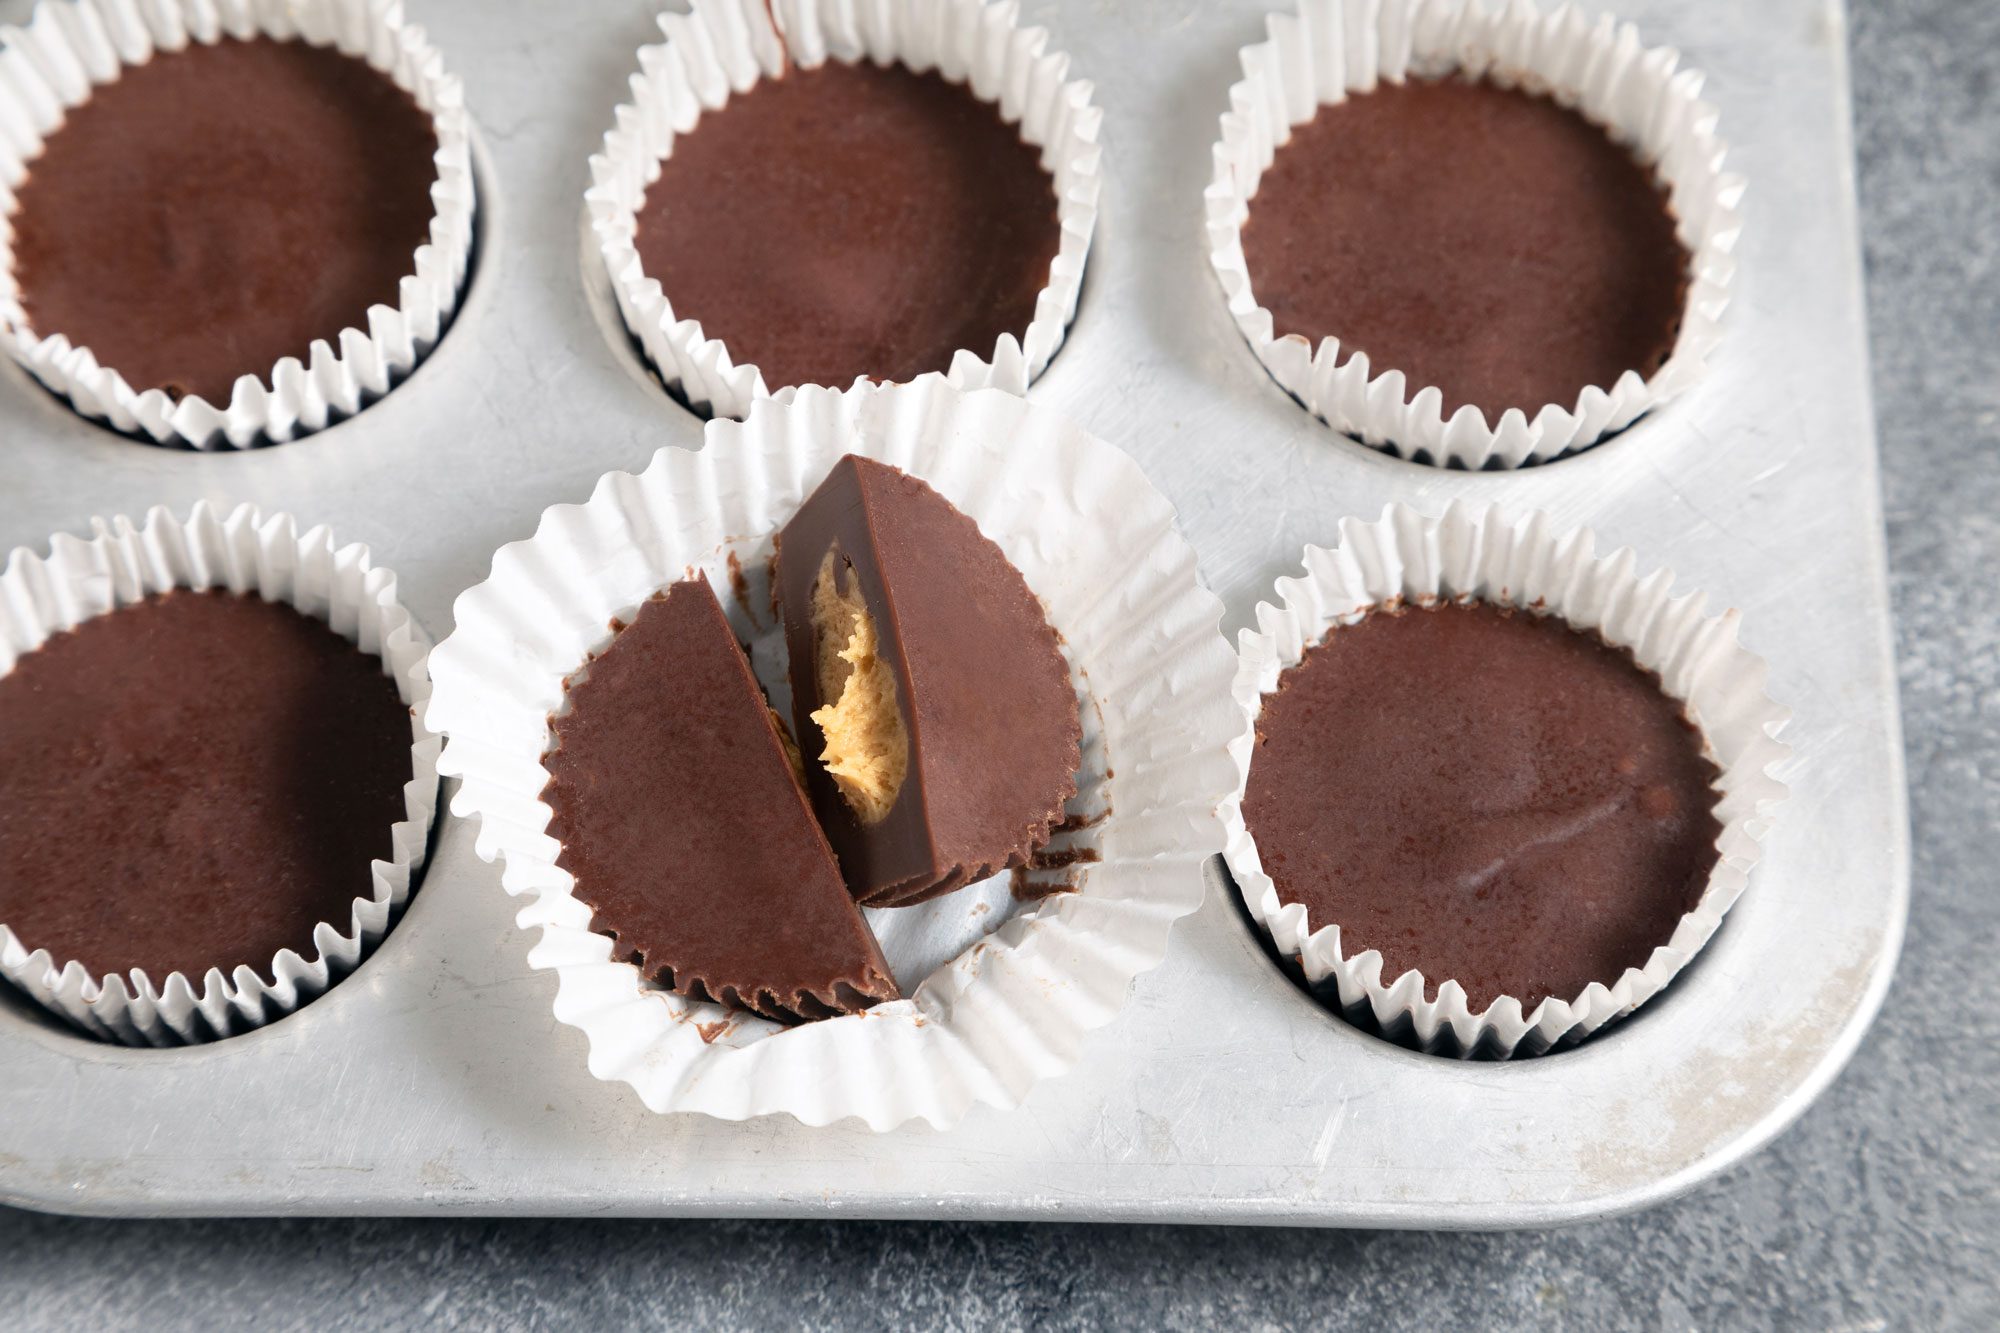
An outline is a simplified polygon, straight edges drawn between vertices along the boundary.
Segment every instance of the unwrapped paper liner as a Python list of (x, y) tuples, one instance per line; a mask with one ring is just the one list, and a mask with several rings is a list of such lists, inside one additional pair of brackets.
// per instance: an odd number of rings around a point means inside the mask
[[(1221, 603), (1198, 583), (1194, 554), (1175, 528), (1175, 512), (1129, 457), (1050, 411), (998, 390), (960, 393), (936, 374), (902, 386), (802, 390), (788, 402), (758, 401), (745, 422), (711, 421), (699, 453), (663, 447), (643, 473), (603, 476), (588, 503), (548, 509), (534, 537), (499, 550), (489, 579), (458, 598), (455, 631), (435, 652), (431, 725), (447, 737), (440, 768), (462, 779), (453, 810), (478, 819), (478, 853), (504, 860), (504, 888), (531, 899), (517, 921), (540, 932), (528, 962), (558, 975), (555, 1016), (587, 1034), (593, 1075), (630, 1084), (653, 1111), (696, 1111), (731, 1120), (783, 1112), (815, 1126), (854, 1116), (879, 1132), (917, 1118), (948, 1128), (978, 1102), (1005, 1109), (1078, 1059), (1085, 1033), (1114, 1019), (1138, 975), (1163, 960), (1172, 923), (1201, 904), (1203, 862), (1223, 845), (1216, 809), (1234, 778), (1227, 747), (1240, 719), (1229, 690), (1235, 660), (1218, 631)], [(764, 598), (731, 594), (725, 562), (761, 570), (777, 533), (838, 460), (851, 451), (924, 478), (996, 542), (1040, 599), (1088, 693), (1081, 793), (1108, 777), (1109, 811), (1091, 830), (1096, 854), (1074, 890), (1019, 904), (1010, 918), (931, 972), (899, 977), (908, 999), (788, 1029), (653, 988), (597, 934), (549, 835), (543, 758), (568, 677), (656, 590), (704, 569), (739, 623), (746, 615), (779, 642)], [(976, 892), (970, 888), (929, 905), (874, 914), (878, 929)], [(760, 674), (783, 677), (782, 654)]]
[[(455, 308), (472, 259), (475, 201), (466, 112), (459, 80), (448, 74), (420, 27), (407, 24), (398, 0), (167, 0), (139, 5), (115, 0), (40, 0), (25, 27), (0, 29), (0, 338), (17, 361), (83, 415), (156, 442), (216, 450), (287, 441), (337, 422), (389, 391), (434, 346)], [(237, 379), (225, 406), (191, 395), (178, 401), (161, 388), (134, 389), (120, 373), (57, 330), (32, 330), (13, 269), (11, 229), (4, 222), (46, 139), (61, 126), (66, 110), (87, 101), (94, 86), (115, 80), (123, 68), (190, 45), (261, 36), (336, 48), (384, 73), (431, 115), (438, 142), (429, 241), (416, 250), (394, 306), (371, 306), (366, 329), (350, 328), (312, 344), (304, 363), (294, 356)]]
[[(1025, 334), (1003, 333), (992, 348), (957, 348), (947, 373), (961, 389), (992, 387), (1022, 394), (1058, 350), (1074, 315), (1098, 208), (1101, 111), (1091, 104), (1091, 84), (1067, 78), (1069, 58), (1049, 51), (1046, 29), (1018, 26), (1018, 4), (1010, 0), (693, 0), (692, 13), (660, 16), (666, 42), (642, 48), (630, 95), (591, 163), (586, 213), (625, 325), (665, 382), (697, 409), (718, 417), (742, 418), (754, 399), (771, 395), (757, 366), (735, 360), (722, 342), (706, 337), (698, 321), (678, 317), (658, 280), (644, 274), (635, 245), (638, 211), (679, 135), (695, 130), (699, 118), (792, 64), (811, 69), (827, 60), (893, 62), (967, 86), (1039, 150), (1057, 195), (1060, 247)], [(796, 386), (779, 386), (775, 396), (786, 399)]]
[(155, 507), (138, 527), (125, 517), (96, 521), (90, 540), (57, 534), (46, 557), (25, 547), (14, 550), (0, 579), (0, 676), (52, 635), (172, 588), (219, 588), (288, 604), (326, 623), (365, 652), (380, 657), (412, 714), (411, 779), (404, 787), (404, 818), (389, 829), (390, 857), (372, 862), (372, 893), (355, 899), (349, 920), (315, 925), (309, 955), (282, 949), (263, 971), (240, 965), (228, 976), (216, 967), (197, 979), (175, 972), (156, 980), (140, 970), (96, 978), (78, 961), (57, 959), (0, 923), (0, 975), (45, 1006), (104, 1039), (129, 1045), (169, 1046), (213, 1040), (260, 1026), (300, 1007), (347, 973), (384, 937), (407, 899), (424, 860), (438, 794), (437, 741), (421, 720), (431, 690), (426, 667), (427, 637), (398, 601), (394, 572), (372, 566), (365, 545), (337, 546), (324, 526), (301, 532), (294, 518), (242, 505), (225, 517), (200, 502), (184, 520)]
[[(1766, 665), (1737, 643), (1738, 612), (1706, 616), (1701, 593), (1673, 596), (1670, 569), (1638, 577), (1630, 548), (1599, 558), (1589, 529), (1558, 533), (1543, 512), (1516, 519), (1499, 510), (1453, 506), (1438, 520), (1394, 504), (1376, 521), (1344, 520), (1336, 548), (1305, 547), (1305, 575), (1277, 580), (1277, 602), (1257, 606), (1258, 629), (1241, 631), (1234, 692), (1245, 718), (1231, 747), (1237, 770), (1237, 790), (1222, 812), (1229, 833), (1226, 859), (1247, 908), (1283, 958), (1297, 962), (1310, 988), (1330, 1005), (1398, 1040), (1438, 1054), (1505, 1058), (1572, 1043), (1656, 995), (1707, 941), (1744, 888), (1771, 811), (1787, 792), (1768, 771), (1791, 753), (1775, 736), (1790, 714), (1765, 696)], [(1440, 978), (1432, 1001), (1420, 970), (1385, 979), (1378, 950), (1345, 956), (1338, 922), (1309, 923), (1304, 905), (1281, 903), (1240, 808), (1255, 749), (1255, 731), (1263, 696), (1277, 689), (1281, 675), (1333, 629), (1397, 599), (1418, 605), (1470, 598), (1553, 615), (1631, 652), (1685, 708), (1718, 768), (1719, 859), (1699, 900), (1642, 968), (1630, 968), (1610, 986), (1593, 983), (1574, 999), (1548, 998), (1527, 1014), (1518, 998), (1504, 996), (1476, 1014), (1458, 982)], [(1477, 680), (1466, 686), (1490, 691), (1493, 681)]]
[[(1404, 458), (1471, 469), (1511, 468), (1554, 459), (1594, 444), (1695, 384), (1717, 342), (1733, 276), (1743, 180), (1721, 171), (1726, 149), (1715, 133), (1717, 111), (1699, 98), (1703, 75), (1679, 68), (1677, 51), (1642, 46), (1636, 28), (1565, 5), (1546, 13), (1527, 0), (1302, 0), (1296, 12), (1271, 16), (1265, 42), (1242, 49), (1243, 79), (1231, 87), (1205, 199), (1210, 258), (1239, 329), (1277, 383), (1332, 428)], [(1241, 239), (1262, 174), (1296, 127), (1311, 120), (1319, 107), (1391, 82), (1456, 73), (1550, 97), (1608, 130), (1668, 186), (1679, 240), (1691, 258), (1686, 302), (1673, 352), (1649, 380), (1630, 369), (1611, 386), (1585, 387), (1574, 403), (1545, 405), (1532, 416), (1510, 407), (1492, 424), (1478, 406), (1464, 405), (1446, 420), (1440, 388), (1409, 383), (1396, 367), (1374, 367), (1362, 351), (1345, 356), (1337, 337), (1325, 337), (1315, 349), (1302, 334), (1275, 335), (1273, 316), (1255, 298)]]

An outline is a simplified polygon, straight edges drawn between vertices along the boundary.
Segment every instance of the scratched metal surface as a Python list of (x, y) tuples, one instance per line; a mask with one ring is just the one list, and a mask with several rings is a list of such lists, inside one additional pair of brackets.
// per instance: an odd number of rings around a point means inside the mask
[[(1279, 975), (1219, 881), (1115, 1025), (1092, 1038), (1076, 1072), (1040, 1086), (1017, 1112), (977, 1111), (950, 1134), (650, 1116), (627, 1091), (587, 1076), (582, 1037), (551, 1018), (552, 978), (528, 972), (509, 903), (462, 822), (447, 820), (423, 889), (394, 935), (359, 972), (302, 1013), (250, 1036), (183, 1052), (129, 1052), (92, 1044), (0, 995), (0, 1202), (91, 1213), (606, 1213), (1123, 1219), (1425, 1226), (1531, 1225), (1627, 1210), (1675, 1194), (1755, 1149), (1798, 1114), (1848, 1056), (1887, 987), (1907, 904), (1907, 834), (1855, 223), (1843, 27), (1838, 0), (1635, 0), (1620, 11), (1707, 72), (1736, 168), (1752, 179), (1738, 296), (1713, 376), (1693, 396), (1590, 454), (1526, 474), (1447, 474), (1387, 459), (1337, 439), (1277, 391), (1239, 341), (1202, 256), (1199, 196), (1237, 47), (1259, 38), (1268, 0), (1099, 0), (1025, 7), (1096, 82), (1105, 113), (1107, 202), (1077, 325), (1033, 395), (1129, 450), (1177, 505), (1233, 634), (1303, 545), (1397, 498), (1435, 510), (1456, 496), (1550, 509), (1745, 611), (1744, 639), (1772, 663), (1771, 691), (1795, 710), (1786, 807), (1749, 894), (1695, 967), (1637, 1018), (1576, 1052), (1504, 1066), (1454, 1064), (1402, 1051), (1342, 1025)], [(434, 636), (449, 630), (451, 600), (552, 502), (581, 500), (602, 471), (641, 466), (659, 445), (696, 445), (700, 424), (649, 384), (603, 330), (604, 297), (579, 254), (584, 164), (652, 27), (650, 3), (552, 7), (531, 0), (412, 0), (464, 82), (487, 155), (486, 250), (458, 325), (412, 380), (358, 418), (302, 442), (234, 457), (170, 452), (122, 440), (76, 418), (10, 366), (0, 371), (0, 546), (38, 545), (99, 515), (206, 499), (286, 508), (372, 546)]]

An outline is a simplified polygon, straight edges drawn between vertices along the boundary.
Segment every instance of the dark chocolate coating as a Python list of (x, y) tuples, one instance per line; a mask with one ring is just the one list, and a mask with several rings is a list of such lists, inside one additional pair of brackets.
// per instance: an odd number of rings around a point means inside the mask
[(253, 374), (267, 383), (278, 360), (308, 357), (315, 339), (335, 343), (344, 328), (366, 329), (371, 305), (398, 305), (400, 280), (415, 272), (415, 251), (428, 240), (437, 145), (431, 118), (384, 74), (333, 49), (259, 37), (163, 52), (94, 91), (48, 139), (18, 192), (13, 263), (30, 325), (39, 335), (63, 334), (141, 391), (157, 387), (226, 407), (237, 377)]
[[(795, 731), (806, 759), (812, 799), (854, 896), (870, 906), (909, 906), (1026, 861), (1075, 792), (1081, 730), (1076, 697), (1055, 633), (1019, 572), (971, 520), (924, 482), (883, 463), (851, 455), (841, 459), (780, 535), (777, 575), (793, 686)], [(877, 631), (879, 655), (892, 666), (910, 746), (909, 770), (893, 806), (882, 822), (864, 827), (818, 761), (825, 742), (810, 715), (819, 706), (811, 591), (829, 548), (848, 561)]]
[(157, 985), (177, 970), (198, 984), (208, 969), (248, 965), (267, 980), (281, 948), (314, 958), (313, 927), (323, 921), (349, 932), (354, 899), (372, 896), (371, 860), (392, 856), (392, 826), (406, 816), (403, 788), (412, 779), (412, 718), (382, 664), (319, 621), (286, 605), (223, 592), (176, 591), (93, 618), (24, 655), (0, 681), (0, 917), (30, 951), (47, 947), (57, 965), (79, 960), (98, 977), (142, 968)]
[(558, 747), (544, 759), (551, 778), (542, 796), (554, 812), (548, 832), (562, 843), (558, 864), (575, 878), (575, 895), (594, 910), (593, 928), (614, 938), (614, 956), (637, 965), (648, 977), (685, 995), (734, 1005), (785, 1021), (854, 1012), (900, 995), (889, 968), (842, 882), (837, 865), (790, 767), (764, 697), (705, 577), (696, 577), (648, 601), (569, 691), (569, 711), (553, 721)]
[(1626, 652), (1552, 618), (1480, 604), (1372, 614), (1357, 624), (1334, 629), (1264, 700), (1243, 810), (1281, 901), (1303, 903), (1312, 929), (1338, 923), (1346, 956), (1379, 948), (1385, 985), (1414, 967), (1423, 971), (1430, 997), (1446, 979), (1459, 982), (1476, 1012), (1503, 995), (1517, 996), (1528, 1013), (1546, 996), (1573, 1001), (1592, 981), (1613, 984), (1628, 967), (1642, 966), (1699, 898), (1718, 857), (1713, 766), (1680, 705)]
[(1446, 417), (1469, 402), (1494, 422), (1510, 407), (1532, 416), (1549, 403), (1571, 408), (1588, 385), (1608, 390), (1627, 369), (1650, 378), (1672, 351), (1683, 313), (1689, 265), (1662, 188), (1647, 169), (1596, 125), (1550, 100), (1480, 82), (1455, 80), (1390, 83), (1319, 109), (1276, 154), (1251, 203), (1242, 241), (1256, 299), (1273, 314), (1276, 333), (1339, 338), (1343, 357), (1366, 352), (1372, 374), (1404, 371), (1411, 396), (1427, 385), (1442, 390)]
[(896, 383), (948, 367), (960, 347), (988, 358), (1002, 333), (1024, 337), (1061, 242), (1053, 184), (1034, 149), (988, 104), (934, 73), (830, 61), (815, 69), (793, 69), (735, 96), (677, 139), (638, 215), (636, 244), (644, 273), (660, 282), (677, 318), (699, 320), (706, 336), (724, 341), (734, 362), (756, 364), (770, 389), (807, 383), (846, 388), (861, 376)]

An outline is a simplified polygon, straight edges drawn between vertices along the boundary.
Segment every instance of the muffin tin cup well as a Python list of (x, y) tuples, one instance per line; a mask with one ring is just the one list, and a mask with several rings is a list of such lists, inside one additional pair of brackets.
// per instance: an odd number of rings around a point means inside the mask
[[(1267, 40), (1240, 52), (1244, 78), (1231, 87), (1205, 199), (1210, 260), (1240, 331), (1277, 383), (1332, 428), (1403, 458), (1468, 469), (1507, 469), (1548, 461), (1591, 446), (1695, 385), (1716, 345), (1733, 278), (1743, 180), (1722, 170), (1726, 147), (1716, 136), (1717, 111), (1699, 98), (1703, 75), (1680, 68), (1677, 51), (1642, 46), (1636, 28), (1605, 16), (1593, 20), (1568, 4), (1545, 13), (1529, 0), (1302, 0), (1296, 12), (1269, 17)], [(1257, 302), (1241, 239), (1261, 177), (1292, 132), (1326, 105), (1390, 82), (1453, 73), (1549, 96), (1605, 129), (1667, 183), (1679, 239), (1690, 256), (1689, 285), (1677, 339), (1667, 360), (1648, 378), (1628, 370), (1613, 385), (1583, 388), (1574, 403), (1545, 405), (1532, 416), (1509, 408), (1493, 423), (1477, 406), (1465, 405), (1445, 419), (1442, 393), (1327, 337), (1316, 348), (1301, 334), (1277, 335), (1271, 313)]]
[[(1776, 736), (1790, 715), (1764, 694), (1767, 666), (1737, 643), (1738, 612), (1705, 615), (1702, 594), (1672, 595), (1673, 573), (1662, 568), (1640, 578), (1630, 548), (1599, 558), (1588, 528), (1560, 534), (1543, 512), (1516, 518), (1501, 511), (1453, 505), (1435, 520), (1397, 503), (1375, 521), (1343, 520), (1336, 548), (1305, 547), (1304, 576), (1278, 579), (1276, 603), (1259, 603), (1256, 629), (1241, 631), (1234, 693), (1245, 718), (1230, 748), (1237, 767), (1237, 787), (1221, 812), (1229, 833), (1225, 857), (1247, 908), (1281, 956), (1294, 961), (1322, 1001), (1398, 1040), (1435, 1054), (1505, 1058), (1573, 1043), (1657, 995), (1705, 944), (1745, 887), (1773, 808), (1787, 791), (1769, 772), (1791, 752)], [(1456, 599), (1483, 600), (1553, 615), (1629, 650), (1687, 710), (1718, 768), (1719, 859), (1697, 904), (1641, 968), (1630, 968), (1610, 986), (1594, 983), (1572, 1000), (1549, 998), (1527, 1013), (1519, 999), (1505, 996), (1474, 1013), (1457, 981), (1439, 978), (1433, 1000), (1420, 970), (1384, 978), (1379, 951), (1345, 952), (1338, 922), (1309, 923), (1305, 907), (1281, 902), (1241, 811), (1263, 697), (1277, 689), (1281, 675), (1336, 626), (1353, 623), (1373, 607), (1399, 600), (1422, 604)]]
[(968, 87), (1039, 150), (1058, 200), (1059, 248), (1025, 334), (1002, 334), (991, 348), (957, 348), (946, 373), (954, 387), (1023, 393), (1060, 348), (1075, 312), (1098, 210), (1100, 114), (1087, 81), (1068, 79), (1069, 57), (1049, 51), (1046, 29), (1018, 26), (1018, 5), (1009, 0), (694, 0), (690, 14), (665, 13), (658, 20), (667, 40), (641, 49), (628, 103), (619, 106), (599, 152), (591, 158), (585, 213), (626, 327), (664, 382), (697, 410), (716, 417), (743, 418), (758, 397), (791, 398), (797, 385), (770, 390), (757, 366), (739, 361), (696, 320), (680, 318), (659, 282), (644, 272), (635, 245), (637, 211), (679, 136), (695, 130), (700, 117), (792, 65), (813, 69), (826, 61), (895, 63)]
[[(801, 390), (788, 403), (758, 402), (745, 422), (711, 421), (700, 452), (663, 447), (642, 474), (608, 473), (587, 503), (546, 510), (534, 537), (499, 550), (489, 579), (457, 599), (455, 632), (437, 648), (429, 723), (448, 737), (439, 767), (462, 780), (453, 810), (479, 819), (478, 854), (504, 860), (503, 887), (530, 900), (517, 922), (540, 933), (527, 962), (558, 976), (555, 1016), (587, 1034), (592, 1075), (630, 1084), (652, 1111), (697, 1111), (729, 1120), (782, 1112), (814, 1126), (853, 1116), (879, 1132), (917, 1118), (948, 1128), (979, 1102), (1006, 1109), (1079, 1058), (1084, 1035), (1120, 1013), (1135, 977), (1163, 961), (1172, 924), (1201, 905), (1204, 862), (1223, 845), (1215, 808), (1233, 782), (1227, 747), (1241, 720), (1229, 692), (1234, 662), (1218, 630), (1222, 604), (1201, 585), (1172, 508), (1129, 457), (1050, 411), (996, 390), (962, 393), (934, 374), (902, 386)], [(706, 570), (783, 717), (789, 707), (782, 636), (767, 596), (774, 537), (836, 461), (849, 452), (880, 459), (925, 480), (977, 523), (1019, 569), (1060, 635), (1083, 705), (1083, 756), (1069, 818), (1031, 878), (1067, 880), (1066, 891), (1025, 890), (1002, 875), (923, 905), (868, 913), (908, 999), (792, 1028), (658, 990), (613, 954), (558, 859), (542, 794), (551, 715), (563, 708), (564, 684), (656, 590)]]
[(391, 856), (372, 863), (373, 892), (355, 900), (349, 921), (316, 924), (306, 953), (282, 949), (265, 972), (241, 965), (228, 975), (216, 967), (197, 979), (176, 971), (158, 980), (141, 971), (97, 977), (77, 961), (57, 959), (0, 923), (0, 975), (41, 1004), (105, 1040), (135, 1046), (170, 1046), (208, 1041), (256, 1028), (298, 1008), (352, 970), (387, 933), (425, 861), (437, 801), (439, 740), (423, 725), (422, 710), (430, 694), (427, 637), (398, 600), (394, 572), (373, 566), (364, 545), (337, 546), (324, 526), (302, 531), (294, 518), (243, 505), (224, 517), (202, 502), (184, 519), (155, 507), (140, 526), (123, 517), (96, 521), (90, 540), (55, 535), (48, 555), (16, 548), (0, 578), (0, 675), (54, 634), (172, 588), (222, 588), (284, 602), (325, 622), (365, 652), (380, 657), (412, 714), (412, 777), (404, 789), (404, 819), (391, 826)]
[(407, 24), (400, 0), (303, 0), (282, 4), (237, 0), (172, 0), (140, 6), (105, 0), (41, 0), (25, 27), (0, 29), (0, 219), (13, 211), (16, 191), (68, 109), (87, 101), (94, 86), (116, 80), (121, 69), (198, 43), (263, 36), (336, 48), (387, 75), (432, 116), (438, 143), (428, 242), (416, 249), (395, 306), (371, 307), (365, 328), (347, 328), (262, 372), (238, 377), (227, 404), (213, 404), (194, 394), (177, 400), (161, 388), (136, 389), (118, 372), (56, 330), (31, 328), (13, 272), (10, 229), (0, 224), (0, 341), (29, 372), (83, 415), (160, 444), (222, 450), (292, 440), (345, 418), (389, 391), (436, 345), (457, 305), (472, 262), (475, 200), (467, 118), (459, 79), (448, 73), (420, 27)]

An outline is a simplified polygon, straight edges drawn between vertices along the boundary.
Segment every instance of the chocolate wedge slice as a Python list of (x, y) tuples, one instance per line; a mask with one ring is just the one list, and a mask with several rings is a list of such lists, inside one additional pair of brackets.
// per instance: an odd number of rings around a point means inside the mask
[(698, 575), (648, 601), (568, 690), (570, 708), (552, 722), (558, 746), (543, 760), (551, 776), (542, 795), (554, 812), (548, 831), (563, 844), (557, 863), (575, 878), (575, 895), (594, 910), (593, 927), (615, 939), (614, 957), (634, 963), (649, 978), (685, 996), (733, 1005), (782, 1021), (808, 1020), (855, 1012), (900, 995), (893, 975), (843, 883), (838, 865), (799, 784), (800, 763), (769, 706), (706, 578)]
[(851, 455), (841, 459), (780, 535), (777, 575), (793, 687), (795, 733), (808, 760), (808, 788), (851, 891), (866, 906), (901, 906), (921, 902), (1028, 860), (1074, 793), (1081, 732), (1077, 703), (1057, 636), (1019, 572), (973, 522), (924, 482), (888, 465)]

